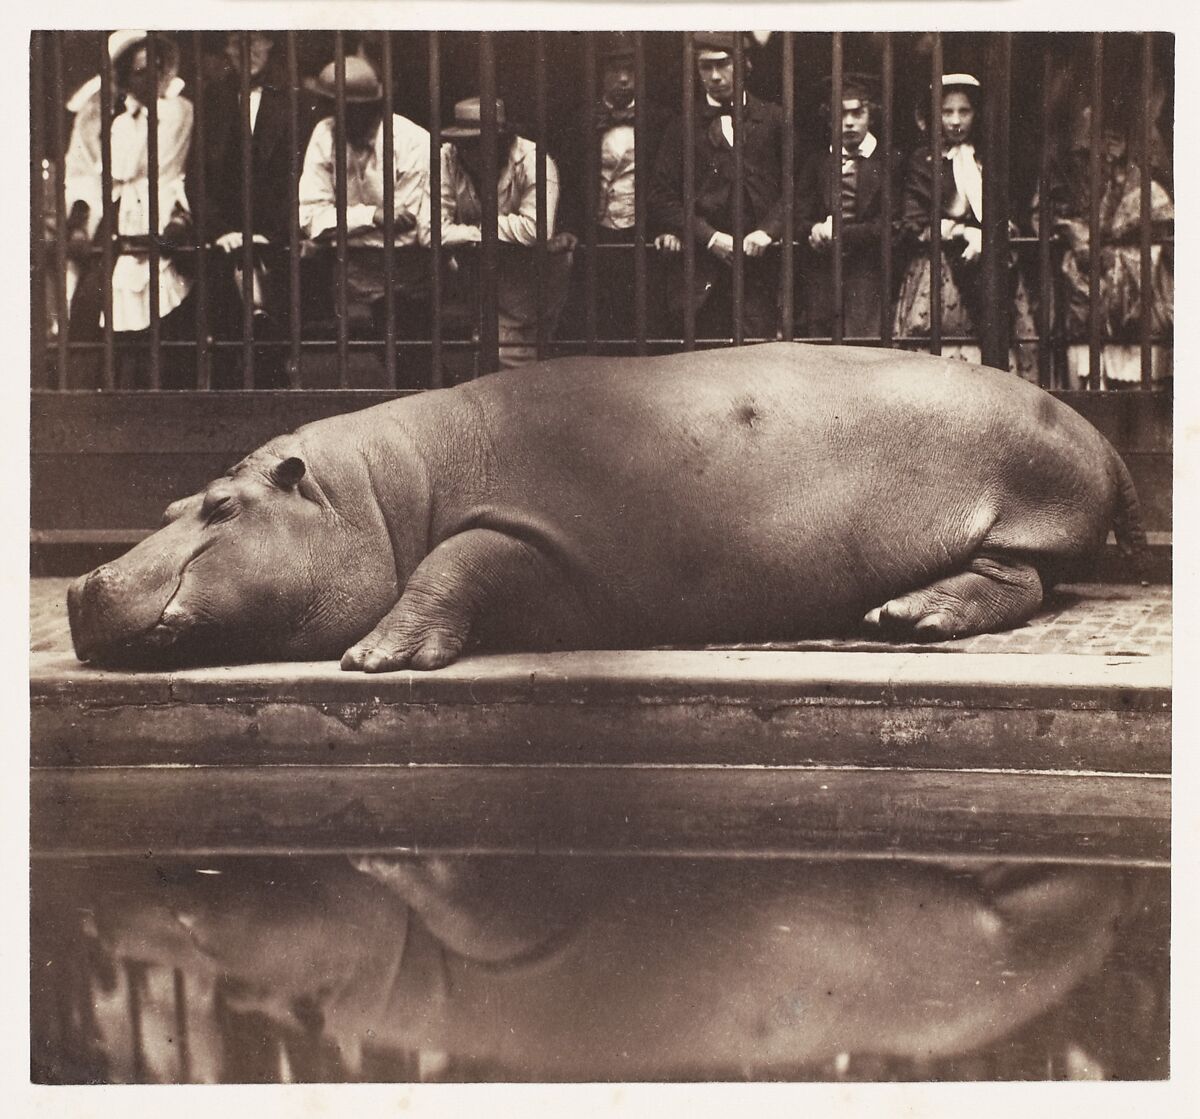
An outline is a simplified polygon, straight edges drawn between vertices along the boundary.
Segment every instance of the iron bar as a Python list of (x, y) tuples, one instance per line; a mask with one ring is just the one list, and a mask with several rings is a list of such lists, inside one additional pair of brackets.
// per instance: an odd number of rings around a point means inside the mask
[(433, 311), (431, 318), (431, 387), (437, 388), (443, 385), (443, 345), (442, 330), (443, 290), (442, 217), (441, 197), (442, 186), (441, 143), (441, 81), (440, 40), (438, 31), (429, 31), (428, 36), (430, 139), (430, 210), (431, 264), (431, 304)]
[(255, 254), (253, 204), (253, 132), (250, 79), (250, 34), (243, 30), (239, 35), (239, 110), (238, 123), (242, 171), (241, 192), (241, 220), (243, 241), (241, 251), (242, 291), (242, 386), (248, 390), (254, 388), (254, 299)]
[(733, 315), (732, 332), (734, 345), (742, 345), (744, 340), (745, 266), (743, 242), (746, 233), (745, 226), (744, 186), (745, 180), (744, 151), (744, 131), (745, 61), (743, 36), (738, 32), (734, 37), (733, 64), (733, 111), (732, 115), (734, 170), (734, 192), (732, 222), (733, 257), (732, 293)]
[(347, 275), (348, 265), (347, 202), (348, 157), (349, 141), (346, 130), (345, 69), (345, 54), (344, 33), (338, 30), (335, 34), (335, 105), (333, 139), (335, 174), (336, 236), (335, 286), (335, 315), (337, 323), (337, 359), (339, 388), (346, 388), (348, 384), (349, 333)]
[[(34, 387), (40, 387), (48, 376), (47, 345), (48, 339), (45, 194), (48, 169), (53, 166), (47, 156), (45, 134), (45, 38), (53, 32), (33, 30), (30, 41), (30, 157), (31, 263), (30, 290), (31, 324), (31, 369)], [(58, 310), (57, 329), (59, 338), (66, 332), (67, 324)], [(55, 227), (58, 241), (66, 239), (66, 228), (60, 225)], [(56, 387), (62, 389), (62, 368), (56, 371)], [(60, 166), (55, 183), (64, 177)], [(62, 113), (56, 103), (55, 110)]]
[(942, 168), (942, 128), (941, 117), (943, 97), (942, 87), (943, 49), (941, 33), (935, 32), (932, 36), (929, 134), (931, 157), (931, 187), (929, 236), (930, 282), (930, 354), (941, 354), (942, 301), (941, 262)]
[(111, 140), (113, 117), (113, 77), (105, 33), (99, 35), (101, 90), (100, 94), (101, 154), (101, 203), (102, 211), (99, 228), (101, 251), (101, 278), (104, 364), (103, 375), (104, 388), (111, 391), (116, 387), (114, 308), (113, 304), (114, 236), (117, 230), (117, 217), (113, 199), (112, 155)]
[(780, 287), (781, 331), (783, 340), (790, 341), (795, 337), (795, 189), (795, 85), (794, 32), (782, 32), (782, 96), (784, 116), (784, 128), (782, 160), (783, 222), (780, 269)]
[(842, 112), (844, 69), (844, 54), (842, 32), (833, 32), (832, 43), (830, 106), (830, 140), (829, 183), (831, 206), (833, 242), (831, 255), (832, 315), (831, 337), (834, 344), (841, 344), (844, 338), (843, 239), (844, 222), (842, 188)]
[(1000, 368), (1008, 368), (1009, 305), (1008, 292), (1008, 127), (1010, 119), (1009, 83), (1011, 67), (1011, 35), (997, 32), (989, 41), (987, 55), (987, 94), (984, 106), (984, 142), (986, 154), (982, 171), (984, 210), (982, 221), (981, 323), (976, 324), (981, 334), (981, 361), (985, 364)]
[(494, 32), (480, 32), (479, 65), (481, 112), (480, 188), (481, 198), (481, 248), (478, 279), (480, 311), (480, 351), (479, 372), (493, 372), (499, 367), (499, 334), (497, 288), (498, 257), (498, 135)]
[[(206, 175), (201, 167), (188, 184), (188, 191), (194, 204), (194, 243), (192, 248), (195, 277), (195, 316), (196, 376), (197, 388), (207, 391), (211, 389), (211, 363), (208, 315), (208, 203)], [(194, 31), (192, 35), (193, 57), (196, 87), (195, 91), (192, 146), (193, 151), (200, 154), (200, 159), (193, 160), (193, 166), (198, 166), (207, 151), (206, 139), (207, 119), (205, 89), (205, 73), (202, 32)]]
[(1104, 387), (1101, 376), (1101, 344), (1102, 324), (1100, 292), (1102, 243), (1101, 218), (1101, 145), (1103, 141), (1103, 33), (1095, 32), (1091, 38), (1092, 79), (1091, 84), (1091, 124), (1089, 170), (1090, 198), (1089, 221), (1089, 387)]
[[(61, 390), (67, 386), (70, 360), (69, 339), (69, 310), (66, 287), (67, 262), (65, 238), (62, 234), (66, 227), (65, 174), (59, 173), (55, 185), (55, 225), (60, 232), (55, 245), (55, 307), (60, 326), (57, 342), (57, 387)], [(53, 64), (54, 144), (56, 153), (65, 153), (64, 116), (65, 90), (62, 39), (62, 32), (51, 32)], [(105, 66), (108, 59), (106, 36), (100, 35)]]
[(547, 277), (547, 242), (550, 232), (548, 222), (546, 117), (547, 107), (545, 32), (535, 31), (535, 106), (536, 180), (535, 184), (536, 238), (534, 250), (535, 322), (536, 359), (541, 360), (546, 356), (547, 326), (545, 312)]
[[(636, 30), (633, 34), (635, 87), (634, 126), (634, 200), (635, 214), (633, 250), (634, 256), (634, 323), (637, 354), (642, 355), (647, 352), (648, 318), (647, 311), (647, 267), (646, 250), (649, 161), (643, 158), (650, 150), (647, 134), (646, 111), (646, 85), (644, 33)], [(596, 147), (595, 142), (589, 144), (590, 149)]]
[(394, 288), (395, 260), (395, 189), (394, 106), (392, 36), (388, 30), (382, 33), (382, 76), (383, 92), (382, 125), (383, 132), (382, 159), (382, 177), (384, 221), (383, 227), (384, 299), (384, 362), (386, 384), (392, 388), (397, 388), (396, 322)]
[(296, 32), (289, 29), (286, 33), (286, 60), (288, 76), (288, 132), (289, 154), (288, 177), (288, 305), (289, 363), (290, 383), (297, 388), (301, 387), (301, 294), (298, 184), (301, 177), (299, 77)]
[(682, 119), (683, 147), (682, 188), (683, 200), (683, 222), (681, 231), (683, 256), (684, 294), (683, 303), (684, 313), (683, 330), (685, 351), (694, 351), (696, 342), (695, 305), (694, 294), (696, 274), (694, 222), (695, 218), (695, 87), (696, 65), (693, 46), (693, 33), (685, 32), (683, 36)]
[[(593, 355), (597, 349), (598, 322), (597, 307), (598, 285), (598, 241), (597, 220), (599, 205), (599, 152), (597, 143), (585, 143), (584, 187), (584, 211), (583, 230), (586, 241), (585, 268), (585, 326), (586, 352)], [(586, 93), (583, 103), (583, 119), (580, 126), (582, 135), (589, 138), (594, 134), (597, 93), (597, 70), (595, 36), (585, 33), (584, 54), (584, 86)], [(638, 183), (643, 177), (638, 169)]]
[(1141, 102), (1142, 106), (1140, 148), (1141, 169), (1140, 198), (1140, 318), (1139, 322), (1141, 381), (1142, 388), (1148, 390), (1152, 387), (1153, 357), (1151, 342), (1152, 315), (1151, 310), (1154, 302), (1152, 256), (1152, 209), (1153, 169), (1151, 145), (1153, 118), (1153, 34), (1143, 31), (1140, 36), (1141, 54)]
[(1037, 312), (1038, 368), (1039, 384), (1044, 388), (1051, 387), (1053, 370), (1052, 323), (1052, 309), (1059, 301), (1058, 293), (1055, 289), (1051, 257), (1051, 243), (1052, 227), (1056, 217), (1053, 206), (1051, 174), (1051, 165), (1053, 153), (1053, 138), (1051, 133), (1053, 58), (1052, 51), (1047, 47), (1043, 56), (1041, 121), (1042, 131), (1039, 157), (1038, 186), (1039, 209), (1038, 244), (1039, 299)]
[(881, 218), (880, 229), (881, 274), (879, 292), (880, 314), (880, 340), (885, 343), (891, 342), (893, 330), (891, 295), (893, 288), (893, 253), (895, 200), (894, 195), (894, 87), (895, 83), (893, 34), (885, 31), (883, 40), (881, 76), (882, 118)]
[(149, 274), (149, 302), (150, 388), (156, 391), (162, 388), (162, 344), (160, 293), (160, 269), (161, 253), (159, 236), (161, 231), (159, 146), (158, 141), (158, 92), (159, 74), (158, 43), (152, 33), (146, 40), (146, 59), (151, 91), (147, 114), (147, 173), (149, 252), (148, 260)]

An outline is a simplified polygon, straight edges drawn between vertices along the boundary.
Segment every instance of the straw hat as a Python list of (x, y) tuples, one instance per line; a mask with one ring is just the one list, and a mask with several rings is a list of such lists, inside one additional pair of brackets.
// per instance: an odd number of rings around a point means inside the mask
[[(481, 136), (482, 130), (480, 98), (474, 97), (458, 101), (454, 108), (454, 124), (443, 128), (440, 135), (446, 139), (462, 139)], [(496, 121), (498, 131), (505, 131), (507, 127), (504, 102), (497, 97), (496, 104)]]
[[(347, 103), (362, 103), (382, 100), (383, 88), (375, 70), (367, 60), (352, 55), (345, 58), (345, 99)], [(336, 97), (336, 62), (329, 62), (317, 77), (306, 81), (306, 87), (319, 95), (332, 99)]]

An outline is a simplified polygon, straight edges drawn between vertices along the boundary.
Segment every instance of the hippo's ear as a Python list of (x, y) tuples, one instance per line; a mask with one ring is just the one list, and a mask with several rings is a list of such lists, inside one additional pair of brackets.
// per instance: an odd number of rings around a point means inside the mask
[(282, 460), (273, 467), (270, 474), (271, 480), (280, 488), (284, 490), (292, 490), (303, 477), (306, 471), (305, 462), (299, 457), (290, 457)]

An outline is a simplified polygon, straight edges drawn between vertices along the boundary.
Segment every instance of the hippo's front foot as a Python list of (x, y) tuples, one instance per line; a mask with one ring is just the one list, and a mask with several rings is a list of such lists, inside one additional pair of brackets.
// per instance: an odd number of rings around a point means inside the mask
[(441, 668), (456, 661), (481, 615), (510, 599), (517, 588), (535, 586), (532, 551), (519, 540), (493, 529), (471, 528), (445, 539), (425, 557), (410, 577), (399, 600), (370, 633), (346, 651), (341, 661), (342, 669), (378, 672), (410, 668), (424, 670)]
[(1042, 582), (1035, 568), (1022, 561), (1000, 556), (976, 556), (966, 570), (890, 600), (865, 614), (863, 625), (885, 639), (946, 640), (1014, 627), (1023, 623), (1036, 612), (1042, 601)]

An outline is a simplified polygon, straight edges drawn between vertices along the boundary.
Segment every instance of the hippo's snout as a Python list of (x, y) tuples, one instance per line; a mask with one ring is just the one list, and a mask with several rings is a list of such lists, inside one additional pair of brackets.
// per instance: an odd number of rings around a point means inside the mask
[(75, 581), (68, 590), (67, 599), (69, 625), (76, 656), (82, 661), (115, 661), (124, 659), (137, 650), (149, 648), (160, 649), (173, 643), (177, 635), (174, 630), (161, 624), (160, 620), (173, 588), (134, 577), (138, 572), (125, 570), (115, 564), (105, 564)]

